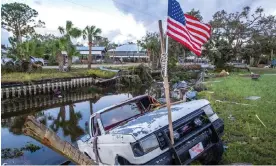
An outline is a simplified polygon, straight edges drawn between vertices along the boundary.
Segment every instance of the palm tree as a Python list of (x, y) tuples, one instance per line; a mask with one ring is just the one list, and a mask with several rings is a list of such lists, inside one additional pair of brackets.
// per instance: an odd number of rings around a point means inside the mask
[(65, 50), (61, 50), (63, 51), (67, 51), (68, 56), (68, 65), (70, 70), (70, 65), (69, 63), (72, 62), (72, 58), (73, 54), (68, 55), (70, 54), (68, 53), (73, 51), (71, 51), (72, 47), (74, 47), (72, 42), (71, 39), (72, 38), (76, 38), (80, 37), (82, 33), (81, 30), (73, 26), (73, 23), (70, 21), (66, 21), (66, 26), (65, 28), (60, 26), (59, 25), (58, 29), (60, 32), (60, 33), (64, 35), (63, 37), (65, 38), (67, 42), (67, 46), (66, 46)]
[(78, 51), (77, 50), (75, 46), (74, 45), (70, 45), (68, 49), (67, 50), (68, 58), (69, 56), (68, 63), (68, 67), (70, 70), (72, 63), (72, 57), (75, 56), (80, 56), (80, 52)]
[(100, 28), (95, 28), (97, 27), (93, 25), (91, 26), (86, 26), (86, 27), (83, 31), (83, 38), (85, 41), (87, 37), (88, 39), (89, 50), (88, 63), (88, 69), (92, 68), (91, 67), (92, 60), (92, 56), (91, 52), (92, 50), (92, 46), (93, 38), (98, 37), (99, 37), (99, 36), (101, 33), (102, 32)]
[(59, 66), (59, 71), (63, 71), (64, 62), (64, 58), (62, 54), (62, 50), (63, 51), (67, 49), (68, 41), (65, 37), (61, 37), (61, 38), (56, 39), (50, 42), (48, 47), (50, 48), (51, 52), (51, 56), (56, 57), (56, 61), (58, 62)]

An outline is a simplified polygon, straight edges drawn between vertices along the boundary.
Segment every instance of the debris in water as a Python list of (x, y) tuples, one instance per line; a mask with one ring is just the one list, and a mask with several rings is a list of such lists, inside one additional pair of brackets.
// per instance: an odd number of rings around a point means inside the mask
[(256, 96), (250, 96), (245, 99), (250, 100), (257, 100), (261, 98), (262, 97)]

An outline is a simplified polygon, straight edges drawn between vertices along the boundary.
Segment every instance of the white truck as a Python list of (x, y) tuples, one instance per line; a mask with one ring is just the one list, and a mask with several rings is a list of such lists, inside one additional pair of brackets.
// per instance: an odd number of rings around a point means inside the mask
[(129, 165), (136, 164), (157, 165), (188, 164), (195, 160), (199, 161), (203, 164), (217, 164), (221, 159), (223, 152), (223, 146), (221, 138), (224, 130), (224, 123), (212, 109), (210, 105), (209, 101), (203, 99), (189, 102), (183, 102), (173, 103), (171, 107), (172, 113), (174, 139), (174, 143), (172, 146), (170, 139), (168, 125), (168, 121), (167, 108), (159, 104), (152, 96), (142, 95), (98, 111), (90, 116), (89, 130), (90, 134), (83, 137), (77, 141), (79, 150), (97, 163), (111, 165)]

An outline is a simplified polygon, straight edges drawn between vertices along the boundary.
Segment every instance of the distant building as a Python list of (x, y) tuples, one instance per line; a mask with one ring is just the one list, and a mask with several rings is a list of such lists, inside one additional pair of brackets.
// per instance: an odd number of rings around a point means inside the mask
[(134, 61), (134, 62), (138, 60), (142, 60), (146, 61), (148, 60), (147, 51), (141, 47), (140, 47), (136, 44), (124, 44), (126, 45), (119, 46), (114, 49), (108, 50), (109, 56), (110, 58), (121, 59), (124, 61)]
[[(92, 47), (92, 51), (91, 53), (94, 60), (96, 59), (100, 59), (104, 58), (105, 55), (107, 51), (105, 47), (98, 47), (94, 46), (96, 47)], [(83, 46), (77, 46), (76, 49), (77, 47), (77, 51), (79, 51), (81, 55), (80, 58), (80, 60), (86, 60), (88, 59), (89, 51), (89, 47)]]

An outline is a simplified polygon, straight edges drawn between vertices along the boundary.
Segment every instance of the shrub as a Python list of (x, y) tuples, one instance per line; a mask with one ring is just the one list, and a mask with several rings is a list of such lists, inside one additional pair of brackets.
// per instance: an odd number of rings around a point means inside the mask
[(93, 76), (101, 78), (111, 78), (115, 76), (116, 74), (115, 72), (105, 71), (97, 69), (90, 69), (92, 70), (88, 70), (86, 74), (88, 76)]

